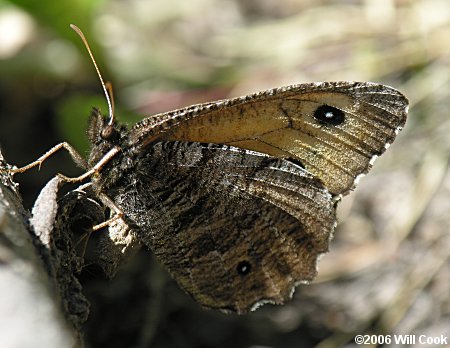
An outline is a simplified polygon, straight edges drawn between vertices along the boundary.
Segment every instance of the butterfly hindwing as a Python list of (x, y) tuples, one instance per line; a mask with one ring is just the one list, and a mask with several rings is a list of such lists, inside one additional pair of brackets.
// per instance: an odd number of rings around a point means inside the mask
[(150, 145), (146, 152), (134, 160), (133, 175), (125, 175), (105, 192), (127, 213), (127, 220), (142, 231), (141, 238), (168, 270), (177, 282), (200, 303), (207, 307), (244, 313), (263, 302), (283, 303), (290, 297), (296, 284), (312, 280), (316, 273), (317, 257), (328, 250), (328, 245), (335, 222), (335, 210), (331, 194), (311, 175), (297, 165), (259, 153), (223, 145), (177, 142), (161, 142)]

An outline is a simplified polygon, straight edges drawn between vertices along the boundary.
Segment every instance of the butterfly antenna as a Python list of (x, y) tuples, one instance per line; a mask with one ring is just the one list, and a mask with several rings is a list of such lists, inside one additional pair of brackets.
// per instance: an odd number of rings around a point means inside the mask
[[(111, 100), (112, 108), (112, 114), (115, 115), (115, 106), (113, 90), (112, 84), (110, 82), (106, 82), (106, 87)], [(109, 123), (112, 124), (112, 122)]]
[(83, 33), (76, 25), (72, 24), (70, 24), (70, 26), (81, 38), (87, 50), (94, 65), (96, 71), (101, 83), (107, 101), (109, 112), (109, 125), (112, 125), (114, 121), (114, 108), (108, 90), (97, 65), (91, 50), (87, 41)]

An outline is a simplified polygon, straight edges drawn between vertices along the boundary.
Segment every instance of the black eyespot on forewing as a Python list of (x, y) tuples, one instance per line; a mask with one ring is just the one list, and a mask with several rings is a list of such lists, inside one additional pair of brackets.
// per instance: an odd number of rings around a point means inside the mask
[(244, 261), (239, 262), (236, 268), (238, 274), (243, 276), (249, 274), (251, 270), (251, 264), (247, 261), (244, 260)]
[(341, 124), (345, 121), (345, 113), (341, 110), (337, 108), (327, 105), (321, 105), (315, 110), (314, 114), (314, 118), (315, 118), (322, 124), (331, 125), (335, 126)]

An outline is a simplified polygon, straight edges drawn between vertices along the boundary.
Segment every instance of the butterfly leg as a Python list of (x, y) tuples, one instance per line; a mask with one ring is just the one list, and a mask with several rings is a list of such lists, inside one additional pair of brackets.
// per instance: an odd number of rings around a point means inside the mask
[(87, 164), (83, 157), (78, 153), (76, 149), (66, 142), (63, 142), (58, 144), (49, 150), (35, 161), (25, 166), (19, 168), (15, 168), (9, 169), (9, 173), (23, 173), (36, 166), (41, 167), (42, 163), (59, 150), (63, 148), (68, 151), (68, 152), (76, 164), (86, 169)]
[(114, 147), (93, 167), (80, 176), (71, 178), (63, 175), (62, 174), (58, 174), (59, 177), (66, 182), (70, 182), (73, 183), (82, 181), (87, 178), (95, 174), (99, 173), (102, 168), (120, 151), (118, 147)]
[(94, 226), (93, 226), (92, 230), (93, 232), (101, 229), (111, 224), (115, 221), (121, 219), (123, 215), (123, 213), (119, 213), (117, 214), (105, 221), (101, 223)]
[(93, 233), (101, 229), (110, 225), (115, 221), (121, 219), (124, 213), (104, 194), (100, 194), (100, 198), (105, 205), (115, 212), (115, 213), (112, 217), (105, 221), (92, 227), (92, 228), (81, 237), (77, 243), (77, 245), (84, 241), (81, 253), (82, 257), (85, 255), (90, 237)]
[(123, 214), (121, 213), (119, 214), (115, 214), (114, 216), (103, 222), (94, 226), (88, 231), (81, 236), (76, 244), (76, 247), (83, 242), (83, 243), (81, 254), (83, 258), (85, 256), (90, 237), (93, 233), (103, 228), (108, 226), (114, 222), (115, 221), (121, 218)]
[[(93, 233), (105, 227), (109, 226), (114, 222), (122, 218), (123, 217), (123, 213), (115, 204), (109, 197), (102, 193), (99, 193), (97, 197), (104, 205), (114, 212), (113, 216), (105, 221), (95, 225), (82, 235), (76, 243), (76, 248), (80, 250), (80, 254), (83, 258), (86, 253), (87, 248), (90, 237)], [(92, 185), (92, 182), (83, 186), (83, 188)], [(81, 248), (79, 249), (78, 248), (81, 244)]]
[(120, 208), (105, 194), (104, 193), (100, 193), (99, 197), (102, 202), (115, 213), (112, 217), (105, 221), (93, 227), (93, 231), (95, 231), (107, 226), (108, 226), (115, 221), (120, 219), (122, 218), (124, 214)]
[[(59, 150), (63, 148), (68, 151), (68, 152), (76, 164), (83, 168), (87, 168), (87, 164), (83, 157), (78, 153), (76, 149), (66, 142), (62, 142), (52, 148), (43, 155), (33, 162), (25, 166), (18, 168), (13, 168), (9, 169), (9, 173), (23, 173), (36, 166), (41, 167), (42, 163)], [(93, 167), (87, 171), (83, 174), (77, 177), (71, 178), (61, 174), (58, 174), (59, 177), (66, 182), (71, 182), (73, 183), (82, 181), (87, 178), (94, 174), (99, 172), (120, 150), (116, 147), (114, 147)]]

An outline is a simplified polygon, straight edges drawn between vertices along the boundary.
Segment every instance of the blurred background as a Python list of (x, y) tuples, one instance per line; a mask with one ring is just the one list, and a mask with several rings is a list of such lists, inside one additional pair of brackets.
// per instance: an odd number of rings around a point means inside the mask
[[(113, 82), (117, 116), (123, 122), (132, 124), (143, 117), (195, 103), (237, 96), (273, 87), (303, 82), (331, 80), (355, 80), (380, 82), (397, 88), (410, 99), (410, 114), (405, 128), (384, 156), (378, 160), (370, 174), (361, 180), (356, 191), (344, 199), (339, 208), (339, 224), (328, 254), (324, 255), (319, 265), (319, 276), (314, 284), (298, 288), (292, 302), (282, 306), (266, 306), (249, 315), (240, 317), (202, 309), (180, 290), (147, 251), (142, 251), (111, 281), (94, 272), (83, 276), (83, 286), (91, 304), (91, 314), (85, 325), (85, 339), (87, 347), (353, 347), (356, 334), (407, 334), (450, 337), (450, 176), (447, 168), (450, 151), (450, 2), (446, 0), (345, 0), (340, 1), (284, 0), (148, 0), (54, 1), (0, 0), (0, 146), (9, 164), (25, 165), (59, 142), (66, 139), (84, 154), (88, 150), (85, 129), (92, 105), (107, 111), (99, 81), (80, 39), (68, 26), (72, 22), (84, 30), (105, 80)], [(48, 160), (39, 173), (36, 169), (17, 176), (26, 207), (30, 207), (43, 185), (58, 171), (72, 176), (80, 173), (67, 154), (61, 153)]]

